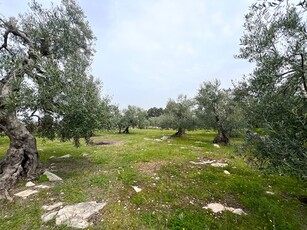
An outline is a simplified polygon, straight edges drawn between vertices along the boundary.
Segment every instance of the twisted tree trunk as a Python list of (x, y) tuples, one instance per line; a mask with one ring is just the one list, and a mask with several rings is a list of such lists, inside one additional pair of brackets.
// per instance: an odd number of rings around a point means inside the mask
[(229, 135), (228, 133), (223, 131), (219, 130), (217, 136), (214, 138), (213, 143), (222, 143), (227, 145), (230, 144)]
[(8, 190), (20, 179), (32, 179), (36, 177), (40, 174), (39, 165), (39, 158), (35, 139), (26, 128), (24, 124), (17, 119), (15, 113), (8, 113), (5, 117), (0, 119), (0, 127), (10, 139), (10, 145), (5, 156), (0, 162), (0, 199), (8, 198)]
[(171, 136), (173, 137), (183, 137), (185, 134), (185, 129), (181, 128), (180, 127), (176, 133)]
[(15, 58), (11, 50), (10, 49), (8, 39), (12, 36), (20, 38), (24, 46), (28, 47), (27, 51), (16, 65), (12, 65), (11, 71), (8, 71), (0, 80), (0, 129), (10, 138), (10, 145), (5, 156), (0, 162), (0, 199), (9, 198), (8, 190), (20, 179), (31, 179), (35, 177), (40, 173), (38, 169), (39, 163), (39, 159), (35, 139), (27, 129), (23, 123), (19, 121), (16, 115), (16, 104), (14, 108), (14, 103), (8, 103), (12, 97), (19, 95), (20, 88), (20, 83), (26, 74), (32, 72), (36, 65), (37, 56), (34, 50), (34, 45), (32, 41), (25, 32), (19, 30), (16, 19), (11, 17), (9, 21), (0, 18), (1, 26), (5, 29), (5, 33), (3, 35), (3, 43), (0, 47), (0, 51), (3, 52), (4, 56), (12, 56), (11, 59)]
[(124, 129), (123, 133), (125, 134), (129, 134), (129, 126), (128, 126)]

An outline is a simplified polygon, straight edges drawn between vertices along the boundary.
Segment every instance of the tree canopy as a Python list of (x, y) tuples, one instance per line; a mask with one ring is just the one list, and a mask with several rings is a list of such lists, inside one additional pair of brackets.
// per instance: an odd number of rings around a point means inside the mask
[(123, 134), (124, 133), (129, 134), (129, 128), (132, 127), (145, 128), (146, 125), (147, 127), (147, 112), (144, 110), (136, 106), (129, 105), (128, 108), (123, 110), (123, 113), (121, 119), (119, 120), (120, 124), (120, 133), (122, 128), (124, 128)]
[(238, 92), (243, 92), (242, 101), (248, 102), (246, 107), (250, 112), (249, 116), (253, 116), (257, 117), (257, 122), (263, 130), (264, 136), (255, 136), (252, 132), (248, 141), (254, 147), (249, 149), (262, 161), (265, 166), (271, 167), (279, 170), (302, 175), (306, 175), (307, 143), (307, 103), (306, 58), (307, 41), (306, 31), (307, 19), (306, 15), (307, 3), (304, 1), (296, 5), (287, 1), (263, 1), (252, 5), (249, 12), (245, 17), (245, 32), (241, 39), (241, 45), (239, 57), (247, 60), (256, 63), (256, 67), (253, 73), (248, 77), (244, 83), (238, 86)]
[(240, 129), (246, 126), (244, 115), (242, 109), (239, 105), (234, 99), (231, 90), (225, 90), (220, 88), (220, 82), (217, 80), (210, 82), (204, 82), (201, 86), (196, 97), (197, 105), (197, 114), (199, 122), (199, 126), (203, 128), (212, 129), (218, 130), (218, 134), (213, 141), (215, 143), (222, 143), (229, 144), (229, 138), (232, 132), (236, 130)]
[(30, 11), (17, 17), (4, 18), (0, 16), (0, 128), (10, 139), (11, 143), (6, 155), (0, 163), (0, 196), (5, 194), (6, 188), (20, 177), (34, 177), (39, 173), (38, 169), (39, 163), (35, 139), (19, 119), (38, 122), (40, 134), (52, 139), (57, 135), (63, 140), (73, 139), (77, 146), (81, 137), (88, 139), (94, 130), (99, 127), (100, 117), (107, 101), (101, 99), (99, 83), (90, 74), (89, 69), (94, 51), (93, 47), (95, 38), (82, 10), (74, 0), (62, 0), (60, 5), (52, 5), (51, 9), (46, 9), (34, 1), (30, 4)]
[(194, 112), (194, 101), (190, 99), (188, 99), (186, 95), (179, 95), (176, 101), (171, 99), (168, 102), (164, 111), (164, 113), (160, 118), (160, 124), (161, 128), (170, 128), (178, 130), (174, 135), (175, 136), (182, 136), (185, 134), (185, 130), (191, 130), (195, 128), (196, 122), (196, 118)]

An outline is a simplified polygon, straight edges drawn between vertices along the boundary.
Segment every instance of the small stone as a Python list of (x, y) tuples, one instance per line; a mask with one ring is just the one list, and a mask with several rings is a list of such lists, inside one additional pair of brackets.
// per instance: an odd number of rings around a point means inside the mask
[(67, 155), (64, 155), (58, 158), (62, 159), (65, 158), (70, 158), (72, 156), (69, 154), (65, 154)]
[(238, 215), (244, 215), (242, 214), (246, 215), (246, 214), (242, 209), (238, 208), (237, 209), (235, 208), (229, 207), (225, 207), (225, 211), (226, 210)]
[(29, 196), (38, 192), (37, 190), (32, 190), (28, 189), (30, 190), (25, 190), (15, 194), (14, 195), (25, 199), (26, 198)]
[(211, 166), (216, 167), (225, 167), (229, 164), (225, 163), (222, 163), (218, 162), (216, 163), (212, 163)]
[(46, 175), (49, 181), (62, 181), (63, 179), (52, 173), (48, 171), (46, 171), (45, 170), (44, 175)]
[(212, 164), (213, 163), (217, 161), (214, 160), (205, 160), (207, 161), (202, 161), (198, 162), (190, 161), (191, 164), (198, 165)]
[(161, 140), (166, 140), (170, 137), (168, 136), (163, 136), (162, 135)]
[(136, 186), (132, 186), (132, 188), (136, 191), (134, 192), (138, 192), (137, 193), (142, 191), (142, 189)]
[(273, 195), (276, 193), (270, 191), (266, 191), (266, 194)]
[(37, 188), (42, 189), (46, 189), (50, 188), (50, 186), (44, 185), (38, 185), (34, 187)]
[(51, 211), (53, 212), (49, 212), (45, 214), (44, 214), (41, 216), (41, 220), (45, 223), (51, 220), (57, 215), (58, 211)]
[(206, 209), (210, 209), (215, 213), (221, 212), (225, 210), (225, 209), (224, 205), (223, 205), (219, 203), (211, 203), (206, 206), (202, 208)]
[(235, 209), (232, 211), (234, 214), (241, 215), (246, 215), (246, 214), (242, 209), (238, 208), (239, 209)]
[(160, 139), (155, 139), (152, 141), (158, 142), (162, 142), (162, 140)]
[(60, 202), (56, 203), (52, 205), (46, 205), (42, 206), (42, 209), (48, 211), (50, 211), (54, 209), (62, 206), (63, 204), (63, 202)]
[(228, 207), (223, 205), (219, 203), (212, 203), (208, 204), (209, 205), (202, 207), (205, 209), (211, 209), (214, 213), (218, 213), (221, 212), (226, 211), (226, 210), (238, 215), (246, 215), (246, 214), (242, 209), (238, 208), (237, 209), (232, 207)]
[(214, 147), (219, 148), (220, 148), (220, 145), (216, 144), (213, 144)]
[(230, 172), (226, 170), (224, 170), (224, 172), (226, 175), (230, 175)]
[(26, 183), (25, 186), (28, 187), (32, 187), (36, 185), (32, 182), (30, 181)]

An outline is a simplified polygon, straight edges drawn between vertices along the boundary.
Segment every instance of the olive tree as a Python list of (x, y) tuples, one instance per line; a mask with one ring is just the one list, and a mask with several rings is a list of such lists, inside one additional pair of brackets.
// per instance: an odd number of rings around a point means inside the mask
[(213, 143), (221, 143), (228, 144), (230, 143), (229, 138), (232, 132), (239, 129), (244, 128), (246, 125), (242, 108), (239, 105), (235, 100), (230, 90), (221, 89), (219, 80), (204, 82), (201, 86), (196, 97), (197, 105), (197, 114), (199, 122), (199, 126), (203, 128), (211, 128), (217, 130), (218, 132), (217, 136), (214, 138)]
[(196, 124), (196, 119), (194, 111), (194, 101), (190, 99), (188, 99), (186, 95), (179, 95), (176, 101), (171, 99), (168, 102), (165, 109), (164, 110), (164, 114), (159, 117), (160, 127), (165, 129), (166, 128), (171, 128), (177, 130), (177, 132), (172, 136), (176, 136), (181, 137), (185, 135), (185, 131), (194, 129)]
[(88, 139), (99, 122), (100, 113), (104, 107), (100, 95), (99, 83), (89, 74), (89, 68), (93, 55), (93, 43), (95, 39), (83, 12), (74, 0), (63, 0), (60, 5), (52, 5), (51, 9), (46, 9), (34, 1), (30, 4), (29, 12), (19, 16), (10, 18), (0, 17), (0, 129), (10, 138), (10, 145), (6, 154), (0, 162), (0, 198), (7, 197), (9, 188), (20, 178), (30, 179), (36, 177), (41, 173), (39, 161), (39, 156), (34, 136), (26, 129), (26, 125), (20, 119), (30, 120), (34, 118), (39, 125), (42, 134), (52, 139), (57, 135), (63, 140), (73, 139), (77, 146), (81, 137)]
[(132, 127), (145, 128), (146, 125), (147, 127), (147, 111), (144, 110), (136, 106), (129, 105), (128, 108), (123, 110), (122, 116), (120, 120), (120, 128), (119, 132), (121, 133), (121, 129), (124, 128), (124, 129), (123, 133), (128, 134), (129, 134), (129, 128)]
[(245, 83), (240, 85), (247, 93), (244, 98), (254, 98), (254, 100), (244, 99), (246, 101), (253, 101), (250, 116), (257, 116), (263, 121), (259, 123), (264, 135), (257, 136), (252, 133), (249, 136), (250, 149), (258, 158), (266, 166), (288, 172), (306, 176), (307, 146), (307, 86), (306, 73), (307, 59), (306, 55), (307, 43), (307, 19), (306, 15), (307, 5), (306, 1), (297, 2), (296, 4), (283, 0), (277, 1), (261, 1), (251, 6), (250, 11), (245, 17), (244, 33), (241, 39), (241, 45), (239, 57), (247, 60), (256, 63), (256, 67), (252, 74), (246, 79)]

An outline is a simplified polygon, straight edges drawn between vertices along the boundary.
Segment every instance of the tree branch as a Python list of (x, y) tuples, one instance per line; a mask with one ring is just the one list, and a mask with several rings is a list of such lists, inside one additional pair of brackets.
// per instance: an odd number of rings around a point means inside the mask
[(305, 92), (307, 92), (307, 84), (305, 75), (304, 66), (304, 56), (301, 52), (300, 57), (301, 55), (301, 62), (302, 76), (301, 74), (302, 79)]
[(17, 28), (16, 21), (14, 21), (14, 18), (11, 18), (10, 21), (7, 22), (0, 18), (0, 20), (4, 25), (6, 28), (6, 30), (3, 36), (4, 37), (4, 41), (1, 47), (0, 46), (0, 50), (4, 48), (4, 49), (8, 50), (7, 47), (8, 35), (11, 33), (16, 36), (21, 38), (29, 47), (29, 49), (33, 49), (33, 43), (31, 39), (27, 36), (27, 34), (21, 31)]

